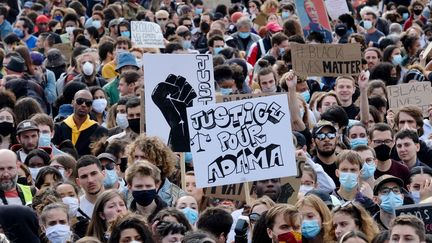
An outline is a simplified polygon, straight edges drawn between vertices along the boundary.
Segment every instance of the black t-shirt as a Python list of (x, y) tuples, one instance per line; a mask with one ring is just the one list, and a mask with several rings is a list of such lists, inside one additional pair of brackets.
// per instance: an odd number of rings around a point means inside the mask
[(326, 173), (332, 178), (337, 188), (338, 186), (339, 188), (340, 184), (339, 179), (336, 175), (336, 173), (335, 173), (337, 168), (335, 162), (334, 162), (331, 164), (326, 164), (319, 159), (318, 156), (315, 156), (313, 159), (314, 162), (320, 164), (323, 168)]
[(346, 107), (342, 107), (345, 111), (347, 114), (349, 119), (355, 119), (355, 118), (358, 114), (360, 110), (361, 109), (354, 104), (353, 102), (350, 106)]

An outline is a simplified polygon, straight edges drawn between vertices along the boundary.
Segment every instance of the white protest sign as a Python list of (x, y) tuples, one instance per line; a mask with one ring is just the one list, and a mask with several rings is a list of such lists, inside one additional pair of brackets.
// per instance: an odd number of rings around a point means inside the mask
[(190, 150), (186, 110), (187, 107), (207, 105), (215, 103), (215, 91), (213, 73), (213, 64), (211, 55), (175, 54), (145, 54), (143, 58), (144, 66), (144, 79), (146, 123), (146, 134), (152, 136), (157, 136), (161, 138), (176, 152), (189, 152)]
[(327, 11), (329, 15), (332, 20), (337, 20), (340, 15), (347, 13), (349, 13), (348, 4), (347, 6), (346, 0), (325, 0), (325, 3)]
[(283, 94), (252, 99), (236, 101), (198, 107), (187, 108), (191, 150), (193, 156), (197, 187), (208, 187), (268, 179), (297, 175), (296, 165), (287, 95)]
[(165, 48), (163, 34), (159, 25), (155, 23), (144, 21), (131, 21), (131, 41), (139, 47), (148, 48)]

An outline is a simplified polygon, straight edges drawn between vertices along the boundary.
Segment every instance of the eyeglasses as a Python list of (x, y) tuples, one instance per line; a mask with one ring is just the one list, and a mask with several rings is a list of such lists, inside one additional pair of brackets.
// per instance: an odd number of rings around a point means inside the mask
[(387, 187), (384, 187), (380, 189), (379, 193), (383, 195), (388, 195), (390, 192), (391, 191), (396, 194), (401, 194), (401, 188), (399, 187), (395, 187), (391, 188)]
[(113, 170), (115, 168), (116, 164), (113, 162), (110, 162), (106, 163), (103, 167), (104, 169), (109, 170)]
[(82, 105), (84, 102), (87, 107), (88, 107), (92, 106), (93, 101), (88, 99), (81, 98), (77, 98), (76, 100), (76, 104), (78, 105)]
[(391, 139), (387, 139), (385, 140), (372, 140), (373, 143), (377, 145), (380, 145), (384, 144), (389, 145), (394, 141)]
[(168, 18), (157, 18), (158, 21), (164, 21), (168, 20)]
[(317, 135), (316, 133), (316, 138), (320, 140), (321, 141), (325, 139), (326, 138), (330, 139), (334, 139), (336, 137), (336, 133), (318, 133)]
[(260, 219), (261, 215), (257, 213), (251, 213), (250, 215), (249, 213), (249, 217), (250, 223), (254, 224), (255, 223)]

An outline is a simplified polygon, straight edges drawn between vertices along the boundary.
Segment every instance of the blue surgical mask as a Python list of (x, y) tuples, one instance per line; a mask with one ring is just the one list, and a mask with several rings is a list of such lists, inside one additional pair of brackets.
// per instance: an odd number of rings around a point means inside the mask
[(367, 30), (371, 29), (372, 27), (372, 22), (368, 20), (364, 20), (366, 21), (363, 21), (363, 27)]
[(283, 19), (287, 19), (290, 15), (291, 14), (287, 11), (283, 11), (281, 14), (281, 18)]
[(279, 48), (279, 56), (282, 57), (285, 53), (285, 48)]
[(402, 54), (397, 54), (399, 55), (394, 55), (392, 59), (392, 64), (396, 65), (397, 66), (402, 64), (403, 59), (401, 55)]
[(130, 38), (130, 33), (131, 35), (130, 31), (123, 31), (122, 33), (121, 31), (121, 36), (124, 37)]
[(13, 31), (19, 38), (23, 38), (24, 37), (24, 33), (21, 29), (15, 28), (13, 28)]
[(128, 120), (127, 118), (127, 114), (123, 113), (118, 113), (116, 117), (116, 123), (120, 128), (125, 129), (129, 126)]
[(97, 29), (101, 28), (101, 21), (97, 20), (93, 20), (92, 25)]
[(403, 20), (407, 20), (409, 17), (409, 13), (405, 12), (407, 13), (403, 13), (402, 18), (403, 16)]
[(307, 103), (309, 103), (311, 95), (310, 97), (310, 93), (308, 89), (307, 91), (302, 92), (301, 94), (304, 99), (306, 102)]
[(51, 134), (49, 133), (40, 133), (39, 136), (38, 146), (41, 147), (49, 147), (51, 144)]
[(187, 207), (182, 209), (183, 214), (185, 215), (191, 225), (194, 225), (198, 219), (198, 214), (197, 210), (193, 209), (189, 207)]
[(365, 162), (363, 165), (361, 172), (361, 178), (364, 180), (368, 179), (374, 176), (375, 170), (376, 170), (376, 166), (375, 163), (373, 163), (369, 164)]
[(238, 34), (240, 38), (245, 39), (249, 37), (250, 36), (250, 32), (239, 32), (239, 34)]
[(358, 176), (356, 173), (346, 172), (340, 172), (339, 175), (339, 180), (342, 188), (346, 190), (347, 191), (351, 191), (357, 186), (358, 182)]
[(415, 204), (419, 204), (420, 200), (420, 191), (411, 191), (410, 193), (413, 200), (414, 200)]
[(305, 220), (307, 219), (303, 220), (301, 228), (302, 236), (305, 238), (313, 238), (317, 236), (320, 232), (321, 231), (321, 227), (319, 224), (318, 220), (315, 219), (311, 220)]
[(203, 11), (203, 9), (201, 8), (195, 8), (195, 14), (198, 15), (202, 13)]
[(109, 170), (106, 169), (105, 172), (106, 174), (104, 180), (104, 187), (107, 188), (112, 188), (114, 184), (118, 181), (118, 177), (117, 173), (115, 169)]
[(368, 143), (368, 142), (367, 138), (354, 138), (356, 139), (351, 139), (350, 141), (350, 145), (351, 149), (353, 149), (359, 146), (360, 145), (367, 145)]
[(182, 43), (183, 48), (186, 49), (186, 50), (191, 48), (192, 44), (191, 45), (191, 40), (184, 40)]
[(219, 54), (222, 49), (223, 51), (223, 47), (215, 47), (214, 49), (213, 47), (214, 53), (215, 55)]
[(55, 20), (59, 21), (60, 22), (61, 22), (63, 17), (61, 15), (57, 15), (56, 17), (55, 15)]
[(223, 95), (228, 95), (232, 94), (232, 88), (220, 88), (220, 93)]
[(403, 205), (403, 200), (401, 196), (396, 194), (392, 191), (390, 191), (388, 195), (381, 195), (380, 198), (381, 202), (380, 207), (382, 209), (386, 212), (391, 214), (395, 214), (395, 208), (399, 207)]

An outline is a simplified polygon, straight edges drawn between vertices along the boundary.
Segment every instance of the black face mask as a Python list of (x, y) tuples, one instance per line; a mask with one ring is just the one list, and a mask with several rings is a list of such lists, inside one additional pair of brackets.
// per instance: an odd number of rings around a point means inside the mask
[(58, 80), (60, 78), (61, 74), (65, 72), (65, 66), (58, 66), (60, 67), (46, 68), (48, 69), (53, 72), (54, 72), (56, 80)]
[(156, 189), (152, 189), (150, 190), (144, 190), (132, 191), (132, 195), (135, 201), (140, 205), (145, 207), (149, 205), (153, 202), (157, 195)]
[(0, 134), (3, 136), (7, 136), (11, 134), (15, 129), (13, 123), (7, 122), (1, 122), (0, 125)]
[(424, 11), (421, 9), (414, 9), (413, 11), (415, 15), (419, 15)]
[(200, 27), (201, 32), (206, 34), (207, 33), (208, 33), (210, 29), (210, 25), (206, 22), (201, 22)]
[(28, 185), (28, 182), (26, 177), (18, 177), (17, 182), (19, 184), (24, 185)]
[(123, 174), (127, 168), (128, 161), (127, 158), (121, 158), (120, 161), (121, 161), (120, 164), (120, 170)]
[(140, 118), (135, 118), (133, 119), (128, 119), (129, 127), (132, 131), (138, 134), (140, 133)]
[(390, 157), (391, 148), (385, 144), (382, 144), (374, 148), (376, 155), (376, 156), (379, 161), (385, 161), (389, 159)]
[(388, 82), (386, 85), (387, 86), (392, 85), (396, 85), (398, 82), (399, 81), (397, 77), (389, 77)]

